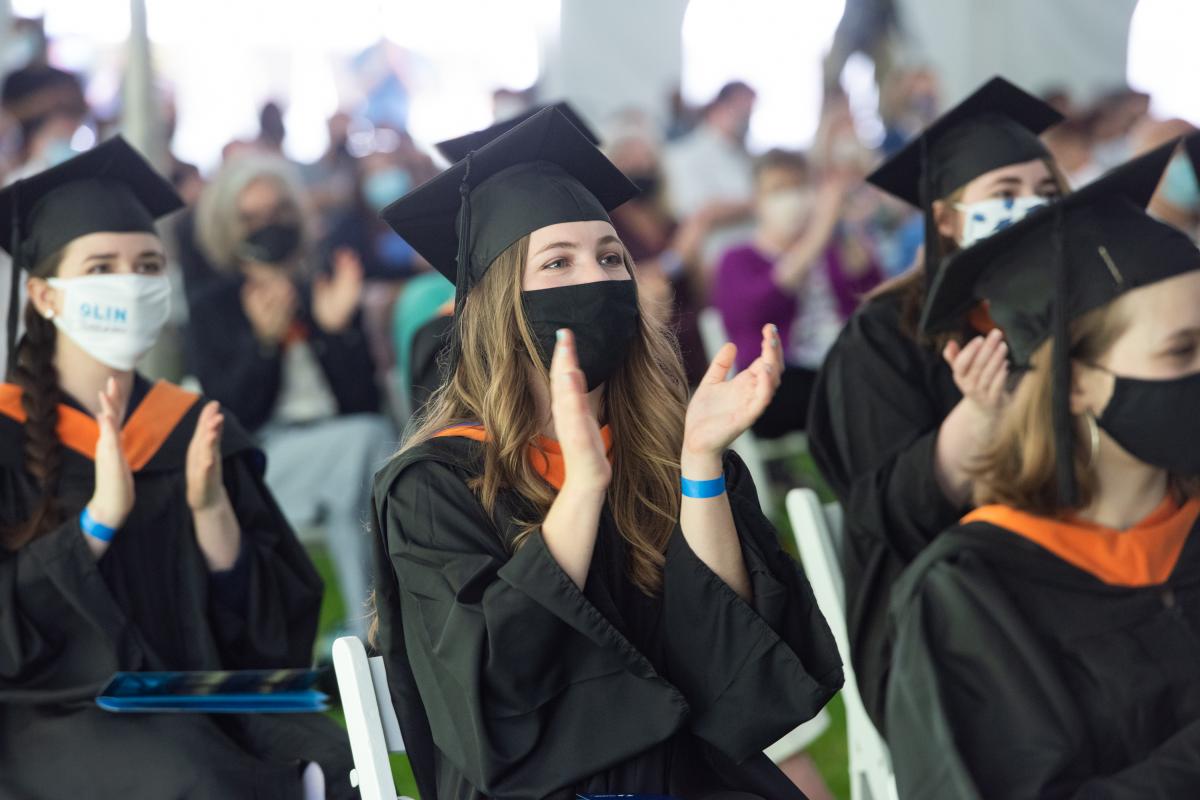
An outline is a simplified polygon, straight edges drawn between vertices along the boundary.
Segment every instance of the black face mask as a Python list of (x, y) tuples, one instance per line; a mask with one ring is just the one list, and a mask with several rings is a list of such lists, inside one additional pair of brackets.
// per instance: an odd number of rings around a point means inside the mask
[(1173, 380), (1145, 380), (1116, 376), (1112, 397), (1097, 422), (1114, 440), (1135, 457), (1148, 464), (1166, 469), (1174, 474), (1188, 476), (1200, 475), (1200, 372)]
[(273, 223), (249, 233), (238, 249), (238, 256), (245, 261), (254, 261), (270, 264), (277, 264), (287, 261), (298, 249), (301, 239), (301, 229), (297, 223)]
[(639, 316), (635, 280), (605, 280), (583, 284), (522, 292), (524, 310), (539, 348), (541, 360), (548, 370), (556, 342), (557, 329), (569, 328), (575, 337), (578, 360), (590, 391), (607, 381), (625, 359), (630, 344), (637, 332)]

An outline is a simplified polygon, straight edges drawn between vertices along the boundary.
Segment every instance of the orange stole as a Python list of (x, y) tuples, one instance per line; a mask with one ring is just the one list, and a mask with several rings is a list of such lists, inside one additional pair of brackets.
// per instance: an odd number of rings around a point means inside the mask
[(1151, 514), (1128, 530), (1119, 531), (1081, 520), (1060, 521), (1036, 516), (998, 505), (984, 506), (964, 517), (962, 523), (984, 522), (1009, 530), (1043, 547), (1069, 563), (1110, 585), (1132, 587), (1143, 587), (1161, 584), (1169, 578), (1200, 514), (1200, 500), (1190, 500), (1181, 506), (1169, 495)]
[[(135, 472), (144, 467), (159, 450), (190, 409), (201, 397), (166, 381), (157, 381), (125, 422), (120, 434), (123, 448), (130, 467)], [(97, 422), (91, 415), (62, 403), (58, 410), (59, 417), (57, 429), (60, 440), (67, 447), (90, 459), (94, 459), (99, 430)], [(5, 383), (0, 385), (0, 412), (22, 424), (27, 420), (21, 401), (22, 389), (16, 385)]]
[[(540, 435), (535, 442), (529, 446), (529, 457), (535, 469), (544, 480), (556, 489), (561, 489), (565, 478), (565, 464), (559, 442)], [(458, 436), (481, 442), (487, 440), (487, 434), (480, 425), (457, 425), (442, 430), (433, 435), (437, 437)], [(610, 426), (605, 425), (600, 431), (610, 462), (612, 457), (612, 439)]]
[(981, 335), (986, 335), (998, 327), (991, 317), (988, 305), (986, 301), (982, 301), (968, 312), (966, 319), (970, 327)]

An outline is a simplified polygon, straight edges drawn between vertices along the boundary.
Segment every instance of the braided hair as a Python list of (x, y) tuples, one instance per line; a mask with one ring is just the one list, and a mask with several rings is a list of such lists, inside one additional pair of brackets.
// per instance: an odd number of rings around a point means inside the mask
[[(27, 519), (12, 526), (0, 528), (0, 546), (10, 550), (16, 550), (61, 522), (57, 499), (63, 452), (57, 430), (59, 417), (58, 408), (63, 399), (58, 373), (54, 364), (57, 336), (55, 324), (39, 314), (31, 299), (26, 304), (24, 315), (25, 329), (10, 369), (10, 380), (22, 389), (22, 402), (26, 417), (24, 428), (24, 464), (26, 473), (35, 481), (40, 496)], [(47, 258), (31, 271), (31, 277), (50, 277), (58, 271), (62, 258), (61, 251)]]

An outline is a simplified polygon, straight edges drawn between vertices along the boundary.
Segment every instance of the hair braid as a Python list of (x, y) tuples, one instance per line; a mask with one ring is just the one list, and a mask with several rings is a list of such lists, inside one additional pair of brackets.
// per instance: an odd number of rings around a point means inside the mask
[[(63, 398), (54, 361), (57, 333), (55, 325), (40, 315), (32, 302), (27, 302), (25, 310), (25, 333), (20, 342), (10, 369), (11, 381), (22, 389), (22, 402), (26, 417), (24, 428), (25, 471), (34, 479), (40, 496), (27, 519), (0, 531), (0, 545), (14, 551), (58, 524), (60, 520), (57, 499), (63, 452), (57, 429), (59, 417), (58, 408)], [(34, 270), (33, 275), (56, 272), (60, 258), (53, 256), (43, 268)]]

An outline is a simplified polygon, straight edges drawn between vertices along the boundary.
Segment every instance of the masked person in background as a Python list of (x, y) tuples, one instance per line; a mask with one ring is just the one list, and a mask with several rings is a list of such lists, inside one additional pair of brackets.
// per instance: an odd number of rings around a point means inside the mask
[(163, 381), (152, 385), (134, 371), (139, 358), (151, 348), (170, 310), (166, 260), (153, 220), (182, 206), (173, 189), (123, 140), (119, 138), (0, 192), (0, 213), (18, 223), (1, 240), (29, 275), (26, 327), (10, 371), (11, 383), (0, 384), (0, 742), (0, 796), (29, 798), (86, 797), (102, 800), (131, 797), (300, 798), (302, 762), (322, 764), (329, 797), (350, 797), (348, 750), (336, 725), (319, 716), (116, 715), (99, 709), (93, 700), (115, 671), (266, 669), (309, 666), (322, 592), (320, 579), (262, 481), (262, 456), (225, 407)]
[(807, 432), (813, 458), (846, 511), (844, 568), (851, 653), (865, 706), (878, 726), (883, 719), (886, 678), (890, 657), (886, 625), (889, 597), (897, 576), (922, 549), (966, 510), (972, 493), (968, 467), (987, 442), (1003, 399), (1006, 376), (1004, 339), (981, 308), (967, 309), (952, 332), (936, 338), (922, 336), (916, 331), (929, 284), (939, 272), (945, 255), (968, 248), (1066, 191), (1038, 134), (1061, 118), (1052, 108), (998, 76), (953, 108), (868, 177), (868, 181), (922, 209), (926, 230), (923, 261), (903, 276), (878, 288), (853, 315), (821, 367), (812, 397)]
[(860, 247), (852, 250), (839, 234), (839, 222), (851, 181), (859, 177), (852, 171), (833, 171), (814, 189), (807, 160), (800, 154), (773, 149), (758, 160), (755, 171), (757, 224), (753, 240), (722, 255), (713, 290), (713, 305), (720, 311), (728, 338), (739, 346), (738, 368), (746, 368), (745, 346), (765, 323), (776, 325), (785, 344), (785, 363), (780, 390), (753, 427), (756, 434), (769, 438), (804, 429), (816, 370), (860, 298), (879, 283), (883, 274), (868, 252)]
[(636, 193), (635, 187), (558, 111), (550, 107), (476, 150), (446, 172), (385, 209), (383, 217), (457, 287), (448, 380), (431, 399), (400, 452), (376, 477), (377, 610), (389, 685), (422, 796), (444, 800), (493, 797), (574, 798), (578, 792), (669, 794), (682, 799), (802, 796), (761, 751), (817, 712), (841, 685), (841, 668), (832, 637), (795, 562), (781, 551), (742, 462), (725, 449), (770, 402), (783, 361), (778, 334), (767, 326), (755, 344), (760, 356), (733, 380), (725, 380), (737, 348), (726, 344), (691, 399), (671, 335), (641, 306), (631, 262), (607, 214)]
[(233, 410), (261, 442), (268, 458), (267, 481), (292, 525), (322, 524), (352, 628), (365, 634), (363, 605), (366, 598), (369, 551), (361, 523), (373, 471), (383, 462), (395, 439), (391, 425), (381, 416), (375, 369), (361, 323), (362, 267), (353, 251), (338, 250), (329, 269), (314, 269), (303, 198), (289, 165), (273, 157), (247, 155), (228, 161), (202, 195), (195, 214), (195, 245), (182, 244), (190, 318), (185, 338), (190, 365), (205, 391)]
[(894, 597), (895, 655), (888, 694), (887, 726), (901, 798), (1189, 798), (1200, 783), (1200, 436), (1200, 253), (1187, 236), (1143, 212), (1174, 147), (1168, 144), (955, 257), (933, 286), (922, 326), (930, 332), (954, 327), (957, 315), (982, 300), (1007, 334), (1018, 382), (989, 442), (972, 469), (976, 510), (933, 542), (902, 577)]

